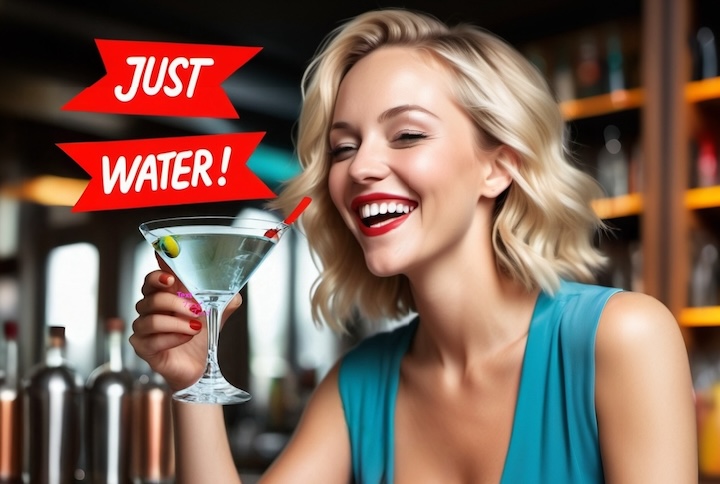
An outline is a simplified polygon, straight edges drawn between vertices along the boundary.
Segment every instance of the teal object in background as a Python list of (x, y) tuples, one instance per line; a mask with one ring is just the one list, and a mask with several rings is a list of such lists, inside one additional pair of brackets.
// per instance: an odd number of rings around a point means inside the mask
[(298, 159), (290, 151), (260, 144), (248, 160), (247, 165), (253, 172), (274, 191), (278, 189), (280, 184), (299, 174), (301, 170)]

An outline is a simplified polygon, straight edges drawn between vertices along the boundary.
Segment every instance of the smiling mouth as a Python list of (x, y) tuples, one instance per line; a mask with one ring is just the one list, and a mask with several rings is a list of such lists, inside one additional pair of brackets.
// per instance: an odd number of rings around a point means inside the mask
[(414, 210), (415, 206), (406, 203), (390, 202), (380, 202), (376, 203), (371, 203), (363, 204), (357, 208), (357, 212), (363, 225), (367, 227), (381, 227), (400, 217), (408, 214)]

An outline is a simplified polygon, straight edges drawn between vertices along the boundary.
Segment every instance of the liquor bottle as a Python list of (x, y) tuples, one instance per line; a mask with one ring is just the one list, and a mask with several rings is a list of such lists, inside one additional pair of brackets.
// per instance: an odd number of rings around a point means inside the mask
[(697, 183), (698, 187), (707, 187), (716, 185), (718, 182), (718, 166), (717, 147), (712, 137), (708, 135), (704, 135), (700, 137), (698, 144), (698, 151), (696, 164), (697, 176)]
[(27, 439), (27, 471), (30, 484), (69, 484), (75, 482), (74, 477), (79, 463), (81, 439), (81, 426), (80, 411), (82, 402), (81, 393), (82, 384), (76, 372), (70, 367), (65, 359), (65, 328), (61, 326), (49, 327), (49, 332), (45, 360), (31, 369), (23, 384), (25, 403), (24, 416)]
[(696, 80), (713, 78), (719, 75), (718, 64), (717, 44), (714, 32), (709, 28), (704, 26), (699, 28), (696, 34), (694, 44), (694, 58), (695, 63), (693, 77)]
[(19, 390), (18, 379), (18, 352), (17, 335), (18, 329), (16, 321), (5, 321), (4, 326), (4, 333), (6, 344), (6, 351), (5, 378), (0, 387), (0, 484), (20, 484), (22, 480), (22, 402)]
[(622, 43), (619, 33), (615, 32), (611, 32), (607, 39), (607, 55), (606, 60), (607, 64), (608, 86), (609, 92), (614, 93), (626, 89), (626, 85), (623, 61)]
[(575, 75), (577, 83), (577, 96), (580, 98), (598, 95), (606, 91), (606, 89), (603, 85), (603, 67), (597, 42), (593, 34), (588, 32), (580, 38), (578, 45), (578, 55), (575, 67)]
[(603, 131), (605, 143), (599, 152), (597, 160), (598, 166), (598, 180), (605, 191), (608, 197), (617, 197), (628, 193), (628, 167), (629, 163), (627, 159), (620, 140), (620, 131), (615, 125), (607, 125)]
[(132, 459), (131, 471), (133, 482), (137, 484), (165, 484), (174, 482), (175, 472), (175, 462), (173, 429), (171, 409), (172, 394), (164, 379), (145, 365), (135, 382), (132, 395), (133, 402)]
[(86, 386), (87, 420), (87, 444), (88, 468), (90, 480), (93, 484), (126, 484), (131, 482), (129, 469), (130, 463), (132, 392), (133, 378), (129, 370), (124, 367), (122, 357), (122, 343), (125, 325), (121, 318), (110, 318), (105, 323), (106, 339), (106, 362), (94, 370), (89, 376)]
[(571, 101), (577, 96), (574, 78), (570, 61), (564, 46), (557, 51), (556, 65), (553, 74), (552, 84), (558, 102)]
[(720, 267), (720, 253), (716, 239), (706, 232), (695, 232), (693, 235), (693, 264), (690, 276), (690, 305), (695, 307), (710, 306), (716, 306), (720, 301), (718, 284), (716, 276)]

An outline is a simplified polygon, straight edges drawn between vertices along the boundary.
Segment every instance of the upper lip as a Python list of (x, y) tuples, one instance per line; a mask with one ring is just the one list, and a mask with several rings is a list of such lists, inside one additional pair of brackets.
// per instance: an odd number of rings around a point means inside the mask
[(360, 207), (366, 204), (381, 202), (397, 202), (409, 205), (411, 208), (415, 208), (418, 204), (416, 201), (406, 197), (387, 193), (372, 193), (358, 196), (353, 199), (350, 206), (351, 210), (357, 213)]
[(356, 211), (361, 206), (369, 203), (388, 202), (396, 202), (405, 203), (413, 207), (417, 207), (417, 202), (409, 198), (398, 195), (394, 195), (390, 193), (369, 193), (365, 195), (360, 195), (352, 199), (350, 203), (350, 210)]

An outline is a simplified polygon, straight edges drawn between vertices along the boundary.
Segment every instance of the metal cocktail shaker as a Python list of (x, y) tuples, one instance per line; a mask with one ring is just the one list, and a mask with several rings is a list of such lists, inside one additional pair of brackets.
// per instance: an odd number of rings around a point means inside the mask
[(118, 318), (111, 318), (106, 323), (106, 332), (108, 360), (92, 372), (88, 379), (86, 387), (87, 419), (87, 449), (89, 477), (91, 484), (130, 484), (130, 449), (133, 376), (122, 364), (122, 341), (124, 330), (124, 322)]
[(72, 484), (79, 461), (81, 428), (80, 412), (81, 398), (81, 384), (78, 380), (78, 376), (65, 362), (63, 353), (65, 345), (65, 328), (56, 326), (49, 328), (49, 338), (45, 361), (32, 369), (24, 383), (25, 425), (27, 440), (27, 469), (30, 484)]
[(165, 484), (174, 482), (175, 474), (175, 461), (171, 404), (172, 394), (162, 377), (151, 371), (140, 376), (137, 381), (133, 390), (133, 419), (132, 472), (133, 482), (137, 484)]

